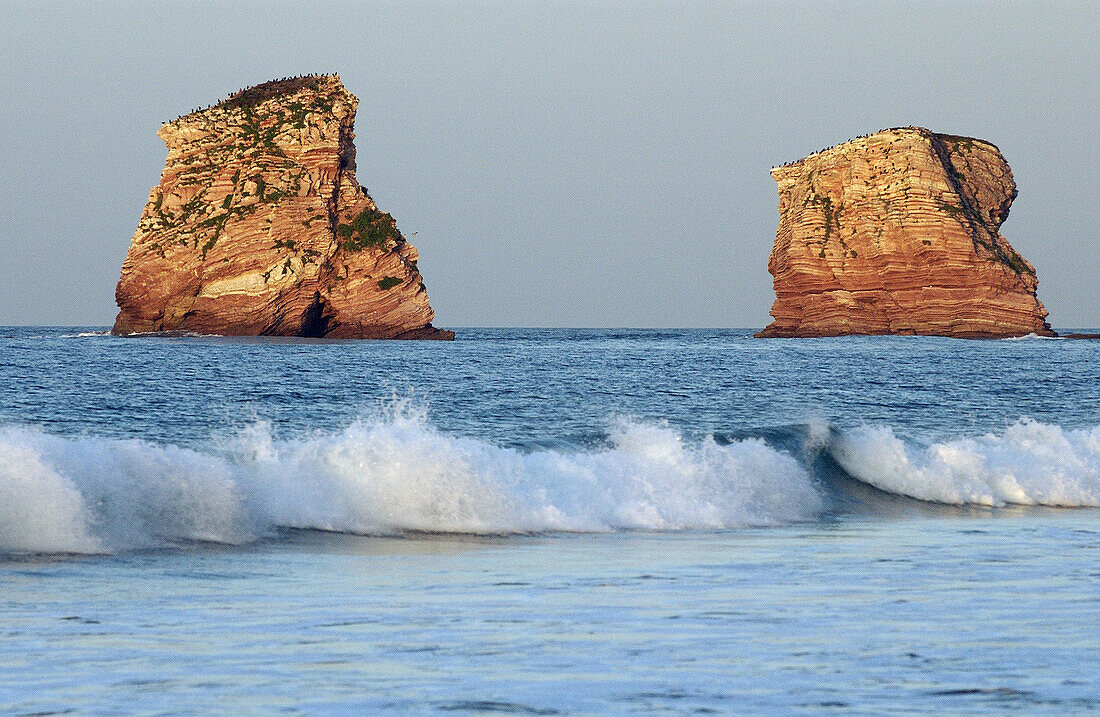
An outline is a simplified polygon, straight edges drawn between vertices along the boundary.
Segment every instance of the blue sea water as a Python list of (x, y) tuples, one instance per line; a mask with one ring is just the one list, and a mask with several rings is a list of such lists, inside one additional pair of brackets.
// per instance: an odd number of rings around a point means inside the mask
[(119, 339), (85, 328), (0, 327), (0, 713), (358, 712), (555, 714), (562, 713), (1081, 713), (1100, 709), (1100, 342), (1038, 339), (975, 341), (909, 337), (755, 340), (749, 330), (709, 331), (466, 329), (452, 343), (325, 341), (196, 337)]

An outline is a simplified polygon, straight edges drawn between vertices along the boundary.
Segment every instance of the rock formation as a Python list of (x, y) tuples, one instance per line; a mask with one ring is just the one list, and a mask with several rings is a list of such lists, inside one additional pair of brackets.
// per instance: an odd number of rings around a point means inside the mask
[(163, 125), (158, 133), (169, 149), (159, 185), (152, 189), (122, 269), (115, 296), (120, 310), (113, 329), (116, 334), (175, 331), (240, 335), (271, 335), (346, 338), (453, 338), (453, 333), (431, 327), (433, 313), (417, 267), (418, 251), (404, 239), (390, 214), (380, 211), (355, 178), (354, 118), (358, 101), (334, 75), (300, 77), (269, 82), (234, 93), (217, 105), (193, 112)]
[(825, 150), (771, 171), (778, 184), (780, 223), (768, 264), (777, 297), (771, 312), (775, 321), (757, 335), (764, 337), (823, 336), (854, 334), (920, 334), (975, 338), (1054, 334), (1044, 319), (1048, 314), (1036, 297), (1036, 272), (998, 232), (1017, 193), (1012, 173), (996, 146), (982, 140), (934, 133), (920, 127), (884, 130)]

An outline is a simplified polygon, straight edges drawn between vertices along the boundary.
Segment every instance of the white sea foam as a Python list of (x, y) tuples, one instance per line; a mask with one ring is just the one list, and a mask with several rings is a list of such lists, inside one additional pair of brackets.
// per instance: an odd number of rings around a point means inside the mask
[(1087, 429), (1070, 430), (1024, 418), (1009, 427), (1001, 434), (939, 442), (920, 448), (910, 446), (896, 436), (890, 427), (866, 426), (844, 433), (831, 447), (832, 456), (853, 477), (886, 491), (925, 500), (951, 504), (970, 504), (988, 506), (1018, 505), (1075, 506), (1100, 506), (1100, 426)]
[(1021, 341), (1044, 340), (1042, 341), (1051, 340), (1061, 340), (1065, 337), (1057, 336), (1041, 336), (1033, 332), (1025, 335), (1014, 337), (1008, 337), (1000, 340), (1009, 341)]
[(180, 541), (201, 540), (237, 543), (259, 538), (281, 526), (365, 533), (391, 533), (410, 530), (470, 533), (636, 529), (668, 530), (762, 525), (810, 519), (823, 510), (823, 499), (797, 460), (754, 439), (720, 445), (710, 438), (689, 442), (667, 425), (622, 421), (611, 430), (607, 448), (599, 450), (522, 452), (440, 432), (416, 409), (400, 403), (385, 416), (356, 422), (339, 433), (280, 441), (263, 422), (213, 442), (209, 449), (194, 450), (139, 441), (88, 437), (66, 438), (23, 427), (0, 427), (0, 551), (91, 552), (169, 545)]

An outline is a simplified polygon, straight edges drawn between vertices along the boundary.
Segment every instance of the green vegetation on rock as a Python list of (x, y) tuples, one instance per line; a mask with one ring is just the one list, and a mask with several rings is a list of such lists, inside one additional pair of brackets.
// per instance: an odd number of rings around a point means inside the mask
[(349, 251), (359, 251), (367, 248), (383, 246), (388, 240), (399, 241), (401, 236), (394, 219), (390, 214), (369, 207), (361, 211), (359, 215), (349, 223), (338, 225), (337, 232), (343, 240), (342, 247)]

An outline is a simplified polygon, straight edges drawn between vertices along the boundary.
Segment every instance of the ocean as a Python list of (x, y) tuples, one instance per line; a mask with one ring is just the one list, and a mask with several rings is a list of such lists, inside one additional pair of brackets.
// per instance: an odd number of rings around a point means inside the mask
[(753, 340), (750, 330), (461, 329), (455, 342), (334, 341), (208, 337), (115, 338), (90, 328), (0, 327), (0, 713), (362, 713), (602, 714), (613, 713), (894, 714), (1081, 713), (1100, 708), (1100, 342), (1051, 339), (971, 341), (924, 337), (849, 337), (807, 340)]

